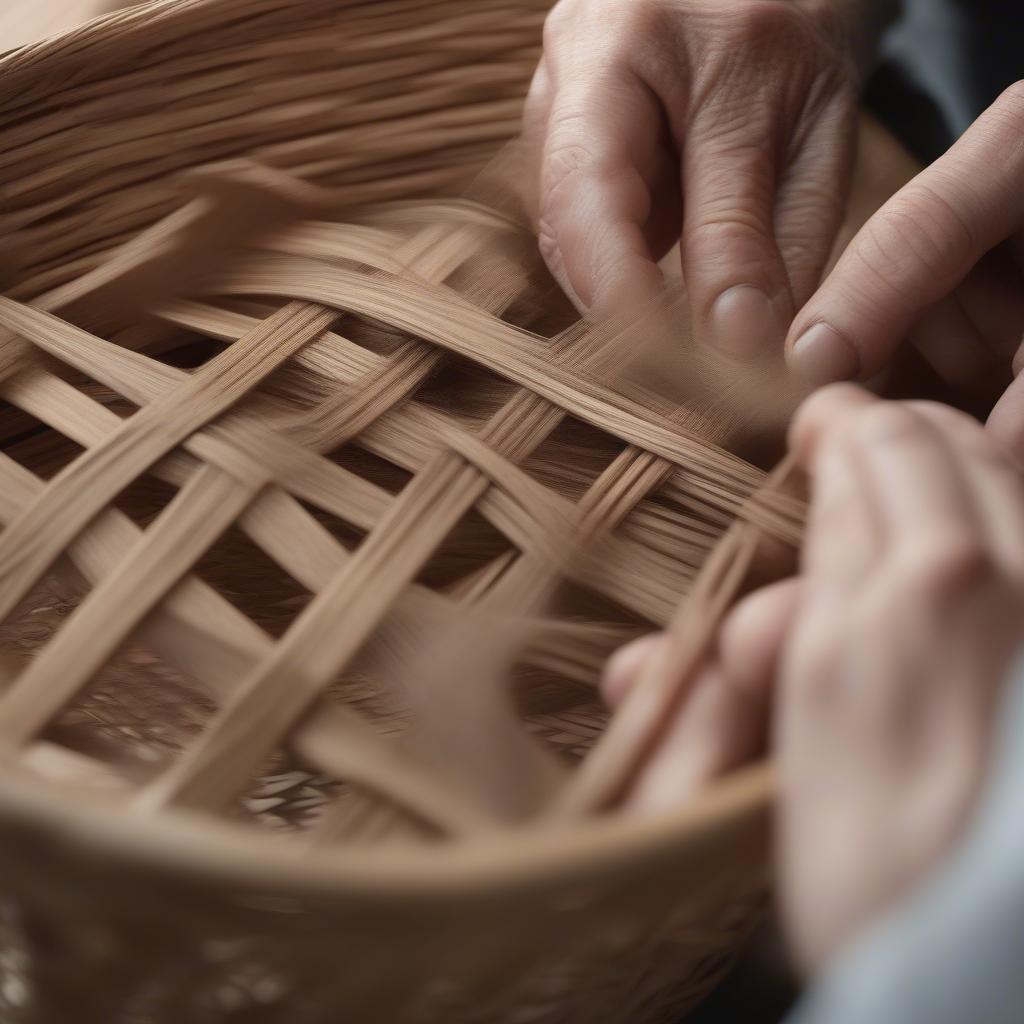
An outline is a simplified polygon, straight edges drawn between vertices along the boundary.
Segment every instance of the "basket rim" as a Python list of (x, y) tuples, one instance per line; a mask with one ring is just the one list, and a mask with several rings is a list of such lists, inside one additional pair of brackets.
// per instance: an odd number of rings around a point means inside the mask
[(18, 833), (59, 848), (64, 856), (205, 883), (302, 898), (369, 902), (474, 900), (498, 890), (507, 895), (578, 887), (590, 879), (634, 875), (638, 867), (670, 863), (683, 872), (690, 861), (704, 861), (712, 850), (736, 850), (739, 843), (755, 845), (768, 833), (774, 769), (763, 763), (728, 775), (671, 812), (640, 818), (621, 813), (583, 820), (557, 829), (529, 828), (496, 832), (471, 841), (407, 847), (309, 848), (297, 842), (282, 842), (279, 835), (182, 812), (161, 814), (143, 821), (111, 806), (57, 798), (47, 783), (24, 776), (0, 778), (0, 837)]
[[(17, 93), (19, 105), (37, 101), (49, 94), (58, 93), (80, 82), (74, 78), (75, 71), (83, 72), (87, 81), (95, 80), (108, 65), (103, 59), (103, 50), (112, 44), (144, 47), (152, 36), (159, 38), (166, 25), (183, 19), (190, 13), (207, 9), (215, 10), (222, 0), (136, 0), (135, 5), (97, 15), (80, 24), (34, 42), (7, 50), (0, 49), (0, 78)], [(57, 56), (64, 60), (63, 76), (59, 82), (53, 79), (46, 61)], [(268, 4), (304, 6), (312, 0), (263, 0)], [(377, 0), (347, 0), (351, 5), (371, 6)], [(417, 0), (422, 7), (429, 8), (436, 0)]]
[[(111, 805), (79, 801), (41, 781), (18, 775), (0, 776), (0, 839), (18, 832), (69, 855), (205, 882), (347, 902), (470, 900), (499, 889), (503, 895), (583, 885), (587, 878), (633, 875), (640, 866), (671, 863), (684, 871), (687, 859), (706, 856), (708, 850), (729, 848), (761, 829), (770, 809), (771, 768), (758, 765), (720, 780), (671, 813), (645, 819), (619, 814), (575, 822), (561, 829), (528, 828), (499, 832), (467, 842), (448, 842), (425, 846), (311, 849), (250, 828), (182, 813), (165, 813), (142, 821)], [(125, 46), (139, 47), (191, 12), (216, 9), (220, 0), (149, 0), (134, 7), (103, 15), (63, 33), (0, 55), (0, 78), (18, 97), (16, 107), (37, 101), (103, 74), (106, 54)], [(49, 60), (60, 59), (64, 73), (58, 84), (49, 73)], [(306, 0), (275, 0), (279, 4), (301, 4)]]
[[(175, 19), (186, 9), (216, 4), (219, 0), (144, 0), (134, 6), (97, 15), (80, 24), (34, 42), (6, 51), (0, 50), (0, 77), (20, 74), (26, 78), (18, 84), (27, 88), (35, 78), (47, 75), (45, 63), (51, 56), (61, 55), (67, 60), (71, 46), (80, 51), (78, 63), (83, 66), (89, 65), (97, 74), (102, 70), (103, 62), (95, 63), (97, 55), (93, 47), (108, 44), (113, 37), (129, 38), (147, 27), (157, 28), (164, 19)], [(52, 92), (67, 87), (67, 82), (55, 83), (51, 81)]]

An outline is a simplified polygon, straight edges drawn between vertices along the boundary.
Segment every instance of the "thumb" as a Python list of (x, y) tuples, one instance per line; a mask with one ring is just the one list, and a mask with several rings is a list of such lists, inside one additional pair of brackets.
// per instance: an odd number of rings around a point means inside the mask
[(816, 384), (843, 379), (871, 377), (884, 367), (922, 311), (951, 293), (983, 255), (1015, 232), (1024, 218), (1024, 82), (1005, 92), (950, 151), (893, 197), (859, 232), (821, 288), (799, 314), (787, 338), (787, 361), (795, 373)]

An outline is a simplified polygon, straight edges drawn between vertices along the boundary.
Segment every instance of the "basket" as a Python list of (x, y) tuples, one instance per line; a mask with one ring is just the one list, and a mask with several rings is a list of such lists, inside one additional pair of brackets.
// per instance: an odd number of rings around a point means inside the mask
[(610, 728), (595, 686), (605, 656), (630, 636), (674, 623), (681, 658), (692, 657), (737, 588), (762, 536), (797, 542), (801, 506), (764, 473), (726, 450), (733, 433), (722, 419), (616, 389), (599, 368), (603, 340), (561, 304), (507, 203), (482, 167), (516, 131), (547, 5), (541, 0), (164, 0), (111, 15), (0, 59), (0, 231), (5, 240), (0, 397), (0, 604), (6, 687), (0, 700), (1, 1007), (4, 1022), (428, 1022), (637, 1024), (675, 1020), (713, 984), (760, 912), (766, 876), (767, 782), (759, 770), (711, 784), (674, 815), (641, 822), (605, 809), (638, 743), (637, 719)]

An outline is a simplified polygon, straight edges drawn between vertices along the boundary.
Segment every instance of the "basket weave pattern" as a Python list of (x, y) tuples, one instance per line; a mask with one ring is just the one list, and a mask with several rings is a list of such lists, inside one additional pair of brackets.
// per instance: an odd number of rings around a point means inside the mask
[[(489, 203), (486, 175), (470, 199), (416, 200), (458, 190), (515, 127), (546, 3), (185, 0), (148, 5), (3, 59), (2, 231), (13, 243), (1, 300), (0, 613), (8, 685), (0, 701), (0, 740), (8, 776), (0, 800), (7, 957), (0, 962), (5, 1021), (632, 1021), (668, 1019), (704, 991), (749, 924), (762, 882), (763, 826), (742, 784), (645, 833), (619, 821), (580, 823), (611, 763), (595, 682), (607, 653), (642, 630), (667, 626), (712, 553), (713, 590), (736, 589), (729, 568), (766, 533), (791, 543), (799, 535), (799, 504), (765, 488), (766, 475), (728, 452), (712, 420), (623, 394), (600, 371), (605, 341), (560, 309), (515, 219)], [(345, 213), (328, 221), (315, 211), (340, 201)]]

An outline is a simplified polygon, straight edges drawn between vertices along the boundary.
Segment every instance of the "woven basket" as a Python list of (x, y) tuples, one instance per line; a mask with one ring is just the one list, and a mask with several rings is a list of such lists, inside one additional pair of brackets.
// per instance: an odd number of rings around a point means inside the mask
[[(609, 1022), (673, 1020), (709, 988), (757, 916), (766, 876), (767, 783), (759, 771), (711, 785), (676, 815), (641, 823), (603, 809), (643, 744), (643, 715), (635, 708), (609, 728), (594, 686), (607, 653), (638, 632), (671, 625), (685, 663), (739, 587), (761, 536), (796, 542), (801, 508), (760, 471), (728, 452), (724, 422), (616, 389), (597, 369), (601, 344), (558, 301), (501, 192), (476, 173), (516, 129), (547, 6), (542, 0), (166, 0), (103, 17), (62, 37), (0, 57), (0, 217), (6, 297), (0, 298), (0, 613), (6, 689), (0, 701), (1, 1004), (3, 1021), (88, 1022)], [(704, 567), (686, 613), (672, 616)]]

